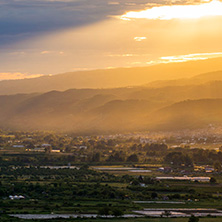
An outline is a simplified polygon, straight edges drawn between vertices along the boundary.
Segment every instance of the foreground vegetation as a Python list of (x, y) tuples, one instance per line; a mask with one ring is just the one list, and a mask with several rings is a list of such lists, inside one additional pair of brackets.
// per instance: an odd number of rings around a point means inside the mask
[[(113, 218), (111, 219), (107, 218), (103, 218), (85, 219), (79, 218), (75, 219), (69, 218), (71, 219), (65, 219), (66, 222), (67, 221), (72, 221), (77, 222), (75, 221), (88, 222), (126, 222), (124, 221), (131, 222), (187, 222), (190, 220), (187, 218)], [(5, 215), (1, 217), (0, 216), (1, 221), (4, 222), (32, 222), (30, 221), (42, 222), (42, 220), (33, 220), (21, 219), (10, 217)], [(199, 222), (221, 222), (221, 218), (211, 218), (207, 217), (209, 218), (199, 218)], [(44, 220), (44, 222), (59, 222), (64, 221), (64, 219), (52, 219), (48, 220)]]
[[(222, 188), (220, 184), (202, 183), (181, 181), (159, 181), (154, 178), (146, 176), (132, 176), (128, 175), (118, 176), (103, 172), (98, 172), (90, 169), (85, 165), (78, 169), (54, 169), (35, 167), (1, 167), (0, 200), (1, 211), (4, 213), (53, 213), (97, 213), (105, 206), (109, 209), (107, 215), (114, 212), (117, 209), (121, 210), (120, 214), (129, 213), (134, 210), (142, 209), (145, 207), (165, 207), (170, 208), (175, 207), (185, 207), (194, 208), (199, 207), (216, 208), (220, 208)], [(144, 203), (142, 204), (133, 202), (135, 201), (154, 200), (164, 200), (185, 201), (185, 203), (177, 204), (166, 204)], [(25, 197), (20, 199), (11, 199), (8, 197), (16, 195)]]
[[(8, 218), (8, 214), (93, 214), (106, 216), (111, 215), (118, 217), (124, 214), (134, 214), (134, 211), (141, 210), (145, 208), (212, 208), (222, 210), (221, 203), (222, 186), (221, 161), (221, 152), (213, 150), (193, 149), (186, 147), (171, 148), (160, 141), (155, 143), (143, 143), (137, 138), (118, 138), (106, 139), (102, 137), (75, 137), (71, 135), (59, 135), (48, 132), (37, 132), (29, 133), (19, 132), (7, 133), (2, 131), (0, 143), (2, 148), (0, 154), (0, 203), (1, 221), (23, 221), (22, 219)], [(118, 218), (114, 219), (78, 219), (67, 219), (67, 221), (142, 221), (177, 221), (186, 222), (189, 218), (179, 219), (169, 218), (151, 219), (147, 218), (127, 219)], [(194, 177), (210, 176), (211, 180), (204, 183), (198, 181), (182, 180), (159, 180), (159, 176), (186, 176)], [(212, 164), (206, 167), (213, 169), (210, 173), (205, 171), (205, 168), (200, 165), (205, 162)], [(219, 221), (218, 218), (201, 218), (200, 221)], [(37, 152), (32, 149), (41, 149), (41, 152)], [(61, 219), (52, 219), (57, 222)], [(55, 149), (60, 151), (54, 153)]]

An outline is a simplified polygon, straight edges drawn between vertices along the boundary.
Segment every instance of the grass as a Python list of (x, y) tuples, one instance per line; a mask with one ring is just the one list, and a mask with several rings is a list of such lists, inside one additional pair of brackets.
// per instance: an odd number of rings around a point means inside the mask
[[(96, 222), (122, 222), (128, 221), (126, 222), (188, 222), (189, 219), (187, 218), (135, 218), (127, 219), (123, 218), (125, 219), (99, 219), (95, 220), (89, 219), (84, 221), (89, 222), (89, 221), (94, 222), (92, 221)], [(201, 222), (221, 222), (221, 220), (222, 218), (202, 218), (198, 221)]]
[(214, 200), (206, 200), (204, 201), (194, 202), (183, 204), (158, 204), (153, 203), (151, 204), (139, 204), (141, 207), (146, 208), (212, 208), (216, 209), (221, 208), (221, 202), (219, 199), (218, 201)]
[(105, 185), (108, 184), (108, 185), (113, 187), (124, 188), (128, 186), (130, 184), (124, 183), (119, 183), (111, 182), (113, 183), (109, 182), (107, 183), (101, 183), (101, 185)]
[[(16, 222), (29, 222), (33, 221), (38, 222), (56, 222), (67, 221), (71, 221), (80, 222), (78, 221), (85, 222), (188, 222), (189, 218), (111, 218), (113, 219), (105, 218), (99, 218), (91, 219), (93, 218), (85, 219), (79, 219), (81, 218), (73, 219), (53, 219), (47, 220), (26, 220), (10, 217), (6, 215), (2, 215), (4, 216), (0, 216), (0, 221), (3, 222), (9, 222), (7, 221)], [(222, 218), (201, 218), (200, 217), (199, 222), (221, 222), (222, 220)]]

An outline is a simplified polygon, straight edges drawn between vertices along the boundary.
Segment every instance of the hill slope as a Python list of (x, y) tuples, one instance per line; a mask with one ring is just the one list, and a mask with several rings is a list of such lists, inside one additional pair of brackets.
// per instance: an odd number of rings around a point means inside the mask
[(214, 125), (222, 125), (222, 99), (202, 99), (200, 100), (189, 100), (177, 103), (162, 109), (152, 114), (152, 120), (147, 123), (147, 127), (153, 130), (159, 130), (157, 129), (166, 130), (190, 129), (197, 128), (203, 128), (213, 124)]
[(208, 82), (217, 81), (222, 81), (222, 70), (218, 71), (201, 74), (200, 74), (190, 78), (177, 79), (171, 80), (164, 80), (154, 81), (149, 83), (145, 85), (146, 87), (159, 88), (169, 86), (181, 86), (194, 85), (198, 85), (203, 84)]
[(212, 59), (179, 63), (172, 63), (155, 65), (147, 67), (133, 68), (122, 68), (102, 70), (86, 71), (77, 72), (61, 74), (50, 76), (46, 76), (30, 79), (0, 81), (0, 95), (7, 95), (19, 93), (25, 93), (46, 92), (54, 90), (60, 90), (64, 91), (73, 88), (109, 88), (120, 87), (133, 86), (145, 84), (153, 81), (160, 80), (166, 80), (193, 77), (193, 76), (201, 73), (222, 70), (222, 58), (215, 58), (217, 59)]
[(140, 130), (168, 130), (186, 128), (206, 127), (209, 124), (222, 124), (222, 81), (215, 81), (197, 85), (169, 86), (157, 88), (145, 87), (118, 88), (110, 89), (73, 89), (62, 92), (57, 91), (53, 91), (41, 94), (24, 94), (0, 96), (0, 128), (20, 129), (33, 130), (37, 129), (44, 130), (53, 130), (70, 131), (78, 133), (115, 132), (122, 132)]

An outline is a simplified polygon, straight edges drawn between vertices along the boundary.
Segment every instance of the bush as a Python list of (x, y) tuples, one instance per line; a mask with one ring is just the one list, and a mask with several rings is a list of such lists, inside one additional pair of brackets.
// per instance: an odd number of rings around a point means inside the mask
[(122, 216), (123, 215), (123, 211), (119, 209), (115, 209), (112, 211), (112, 215), (116, 217)]
[(210, 182), (211, 183), (216, 183), (216, 179), (213, 177), (211, 177)]
[(100, 208), (98, 212), (98, 215), (104, 216), (108, 216), (110, 213), (110, 209), (107, 207), (102, 207), (104, 208)]
[(198, 222), (199, 220), (199, 218), (194, 216), (193, 214), (189, 219), (188, 222)]

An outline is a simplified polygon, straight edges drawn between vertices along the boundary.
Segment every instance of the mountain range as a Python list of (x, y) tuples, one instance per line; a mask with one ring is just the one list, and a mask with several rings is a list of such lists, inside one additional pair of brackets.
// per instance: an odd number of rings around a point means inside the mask
[[(121, 68), (100, 70), (86, 71), (73, 72), (61, 74), (42, 76), (37, 78), (17, 80), (8, 80), (0, 81), (0, 95), (7, 95), (21, 93), (42, 93), (52, 91), (52, 90), (63, 91), (76, 88), (76, 89), (89, 88), (93, 89), (102, 88), (114, 88), (145, 85), (154, 81), (165, 80), (169, 80), (180, 81), (181, 78), (190, 78), (198, 74), (222, 70), (222, 58), (215, 58), (213, 59), (203, 60), (184, 62), (161, 64), (144, 67), (132, 68)], [(182, 80), (182, 84), (186, 84), (186, 81)], [(197, 76), (196, 82), (200, 81)]]
[(202, 128), (209, 126), (209, 124), (222, 124), (222, 71), (217, 71), (197, 75), (190, 78), (186, 78), (170, 80), (164, 80), (152, 82), (138, 86), (113, 88), (87, 89), (70, 89), (63, 91), (57, 91), (55, 90), (43, 93), (38, 92), (34, 93), (7, 95), (0, 95), (0, 127), (5, 129), (28, 130), (54, 130), (85, 134), (127, 132), (149, 130), (172, 130)]

